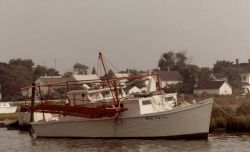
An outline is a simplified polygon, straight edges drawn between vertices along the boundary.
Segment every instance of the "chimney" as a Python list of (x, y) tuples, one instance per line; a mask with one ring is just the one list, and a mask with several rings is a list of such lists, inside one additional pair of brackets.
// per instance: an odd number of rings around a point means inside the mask
[(236, 61), (236, 65), (240, 64), (239, 63), (239, 59), (237, 57)]

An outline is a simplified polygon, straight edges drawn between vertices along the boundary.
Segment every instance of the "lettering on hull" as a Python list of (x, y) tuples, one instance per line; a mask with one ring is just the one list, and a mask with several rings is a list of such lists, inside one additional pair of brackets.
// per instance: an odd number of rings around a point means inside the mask
[(148, 120), (154, 120), (167, 119), (167, 115), (165, 114), (161, 115), (157, 115), (151, 116), (145, 116), (145, 119)]

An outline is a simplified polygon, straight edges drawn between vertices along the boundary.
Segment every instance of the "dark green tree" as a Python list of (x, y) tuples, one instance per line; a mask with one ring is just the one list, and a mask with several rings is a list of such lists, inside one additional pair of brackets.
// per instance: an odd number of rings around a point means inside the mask
[(95, 67), (93, 67), (92, 70), (91, 74), (97, 74)]
[(73, 68), (76, 73), (77, 71), (77, 74), (87, 74), (87, 70), (90, 68), (87, 66), (79, 63), (75, 63), (77, 64), (74, 64)]
[(167, 70), (174, 70), (178, 68), (176, 67), (185, 66), (186, 64), (186, 62), (188, 58), (186, 57), (186, 53), (184, 52), (179, 52), (175, 53), (172, 51), (168, 51), (170, 52), (163, 53), (158, 63), (158, 67), (161, 68), (159, 69), (164, 71)]
[(209, 81), (210, 80), (210, 76), (212, 73), (211, 69), (207, 67), (203, 67), (202, 69), (201, 67), (198, 73), (198, 80), (204, 82), (205, 81)]
[(107, 74), (108, 78), (114, 78), (115, 76), (114, 72), (110, 69), (109, 70)]
[(34, 68), (33, 73), (33, 79), (34, 81), (41, 76), (46, 76), (44, 75), (51, 76), (58, 76), (60, 75), (58, 71), (53, 68), (48, 68), (45, 66), (38, 65)]

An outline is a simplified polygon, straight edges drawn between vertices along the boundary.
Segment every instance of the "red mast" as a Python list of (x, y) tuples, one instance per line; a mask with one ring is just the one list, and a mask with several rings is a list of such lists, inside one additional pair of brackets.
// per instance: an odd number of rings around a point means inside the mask
[(104, 69), (106, 79), (108, 83), (112, 96), (114, 100), (114, 104), (117, 106), (119, 103), (119, 98), (118, 100), (119, 97), (117, 95), (115, 96), (112, 90), (111, 82), (110, 82), (108, 77), (106, 68), (104, 63), (103, 59), (102, 55), (103, 56), (101, 52), (99, 52), (99, 59), (100, 59)]

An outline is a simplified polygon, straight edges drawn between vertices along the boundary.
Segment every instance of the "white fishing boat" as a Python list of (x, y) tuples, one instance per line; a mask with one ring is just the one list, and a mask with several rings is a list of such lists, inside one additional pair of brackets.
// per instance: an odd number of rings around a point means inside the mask
[[(127, 111), (110, 118), (111, 117), (97, 118), (86, 118), (67, 116), (61, 117), (57, 120), (49, 121), (41, 121), (32, 123), (35, 135), (38, 137), (52, 137), (97, 138), (179, 138), (207, 138), (209, 128), (212, 106), (212, 101), (211, 99), (196, 103), (171, 107), (166, 97), (168, 95), (153, 95), (155, 96), (148, 97), (132, 98), (123, 100), (122, 103), (124, 107), (128, 108)], [(161, 101), (163, 97), (164, 101)]]
[(15, 113), (17, 109), (17, 106), (12, 106), (11, 104), (13, 103), (9, 102), (0, 102), (0, 114), (2, 114)]
[[(67, 103), (63, 105), (52, 104), (45, 102), (37, 105), (25, 106), (21, 108), (25, 111), (58, 114), (58, 119), (48, 120), (44, 119), (39, 121), (35, 121), (31, 122), (33, 134), (37, 137), (56, 137), (87, 138), (181, 138), (204, 139), (208, 137), (213, 100), (209, 99), (193, 103), (181, 102), (177, 100), (177, 94), (167, 94), (161, 91), (158, 81), (154, 87), (159, 89), (157, 91), (127, 95), (124, 92), (118, 81), (125, 78), (119, 78), (109, 79), (106, 74), (106, 78), (107, 79), (97, 82), (101, 87), (92, 86), (94, 87), (87, 90), (79, 90), (67, 91)], [(127, 76), (126, 79), (135, 78), (150, 77), (156, 76), (155, 80), (160, 80), (159, 79), (158, 74), (146, 74), (148, 75)], [(35, 91), (40, 89), (42, 87), (51, 87), (52, 84), (42, 86), (32, 86), (33, 98), (33, 103), (35, 99)], [(54, 84), (62, 86), (62, 83), (66, 84), (66, 88), (68, 89), (71, 82), (63, 82)], [(104, 67), (105, 73), (106, 73), (105, 66)], [(78, 82), (76, 84), (82, 84)]]

